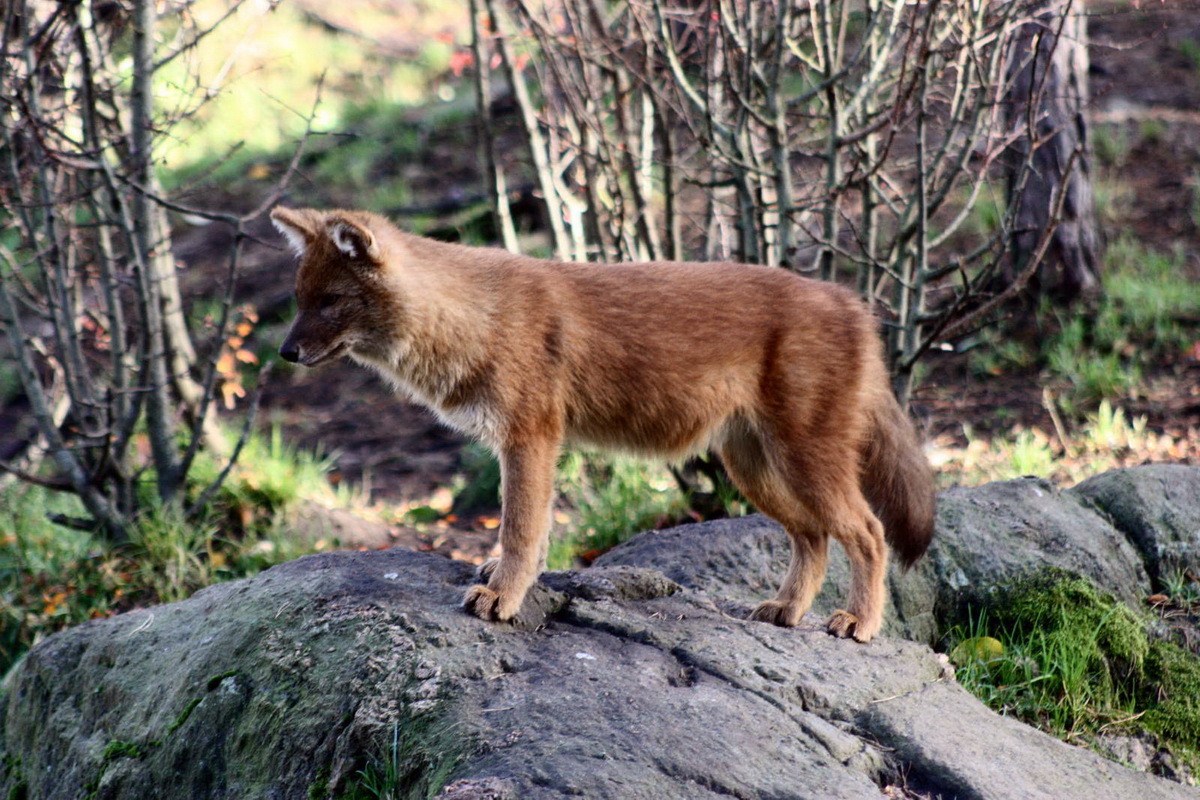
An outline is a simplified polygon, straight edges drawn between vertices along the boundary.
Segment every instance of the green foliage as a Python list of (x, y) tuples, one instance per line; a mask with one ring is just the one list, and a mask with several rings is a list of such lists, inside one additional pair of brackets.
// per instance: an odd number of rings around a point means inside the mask
[(11, 787), (7, 796), (8, 800), (28, 800), (28, 785), (21, 773), (21, 760), (6, 753), (0, 759), (0, 776), (10, 781)]
[(1055, 321), (1038, 349), (1001, 334), (991, 334), (972, 355), (971, 368), (978, 374), (993, 374), (1040, 365), (1061, 383), (1060, 403), (1067, 412), (1081, 417), (1104, 402), (1136, 395), (1151, 365), (1181, 357), (1195, 342), (1194, 320), (1200, 313), (1200, 286), (1187, 275), (1185, 254), (1180, 248), (1170, 253), (1153, 252), (1129, 235), (1112, 242), (1107, 249), (1105, 287), (1099, 299), (1056, 315), (1048, 306), (1038, 316)]
[(1054, 457), (1049, 442), (1045, 437), (1036, 435), (1033, 431), (1027, 430), (1018, 431), (1012, 446), (1011, 454), (1013, 473), (1018, 476), (1043, 476), (1049, 474), (1053, 469)]
[(1170, 740), (1194, 749), (1200, 749), (1200, 657), (1170, 642), (1154, 642), (1150, 648), (1145, 667), (1146, 679), (1141, 687), (1140, 704), (1147, 709), (1143, 722), (1147, 728)]
[(1139, 133), (1144, 144), (1152, 146), (1157, 145), (1161, 142), (1167, 131), (1167, 125), (1161, 118), (1147, 116), (1142, 118), (1139, 124)]
[(1192, 612), (1200, 610), (1200, 583), (1190, 569), (1185, 567), (1175, 566), (1165, 570), (1161, 576), (1162, 591), (1170, 598), (1171, 605)]
[(551, 569), (571, 568), (580, 554), (590, 551), (605, 551), (638, 532), (651, 528), (664, 517), (678, 515), (686, 505), (683, 496), (665, 469), (653, 466), (629, 456), (602, 456), (573, 451), (564, 455), (559, 468), (560, 490), (577, 513), (576, 527), (551, 541), (548, 562)]
[(996, 327), (980, 333), (980, 342), (970, 348), (968, 364), (972, 373), (981, 377), (994, 376), (1027, 370), (1039, 364), (1041, 356), (1038, 350), (1025, 342), (1013, 338), (1006, 332)]
[(191, 699), (178, 716), (172, 722), (168, 727), (166, 732), (168, 736), (173, 733), (184, 725), (194, 710), (202, 701), (203, 697), (196, 697)]
[(393, 724), (389, 743), (368, 754), (366, 764), (350, 783), (343, 800), (428, 800), (439, 793), (468, 752), (470, 745), (457, 729), (434, 709), (423, 713), (407, 712)]
[(480, 508), (494, 508), (500, 506), (500, 492), (501, 476), (499, 462), (489, 448), (477, 443), (468, 443), (462, 450), (460, 456), (462, 471), (461, 482), (456, 488), (453, 504), (453, 512), (460, 515)]
[(1104, 326), (1113, 317), (1103, 313), (1095, 319), (1079, 316), (1067, 320), (1046, 350), (1046, 363), (1051, 372), (1070, 381), (1068, 396), (1073, 410), (1098, 404), (1103, 399), (1127, 397), (1141, 381), (1141, 364), (1129, 363), (1121, 354), (1090, 340), (1092, 332)]
[(1102, 400), (1095, 413), (1087, 415), (1087, 423), (1082, 432), (1082, 445), (1085, 450), (1097, 451), (1106, 450), (1112, 451), (1117, 449), (1129, 447), (1131, 443), (1144, 436), (1147, 422), (1145, 417), (1128, 420), (1123, 409), (1111, 405), (1107, 400)]
[[(1129, 465), (1134, 454), (1165, 453), (1162, 439), (1149, 430), (1145, 415), (1129, 419), (1123, 409), (1103, 399), (1095, 412), (1087, 413), (1082, 421), (1074, 426), (1066, 443), (1057, 442), (1039, 428), (1027, 429), (1018, 426), (1011, 432), (995, 434), (989, 437), (977, 436), (970, 425), (964, 424), (963, 429), (968, 443), (966, 448), (947, 449), (942, 452), (938, 465), (938, 481), (941, 486), (972, 485), (1033, 474), (1064, 484), (1075, 483), (1103, 471)], [(1002, 414), (995, 414), (996, 422), (1001, 422)]]
[(979, 195), (975, 203), (971, 220), (974, 234), (984, 238), (992, 236), (1001, 231), (1006, 211), (1005, 202), (1002, 196), (996, 192), (984, 189)]
[(1109, 245), (1106, 259), (1107, 269), (1105, 294), (1110, 306), (1100, 310), (1117, 319), (1108, 321), (1108, 342), (1115, 346), (1120, 343), (1116, 334), (1124, 327), (1130, 342), (1156, 356), (1172, 354), (1190, 344), (1195, 331), (1184, 324), (1183, 319), (1193, 319), (1200, 310), (1200, 285), (1187, 274), (1186, 255), (1181, 246), (1170, 253), (1155, 252), (1147, 249), (1133, 237), (1126, 236)]
[[(318, 451), (303, 450), (285, 442), (280, 427), (275, 425), (267, 436), (256, 431), (247, 439), (234, 470), (216, 492), (212, 502), (213, 514), (233, 523), (235, 530), (251, 530), (260, 534), (268, 534), (274, 519), (291, 505), (303, 498), (319, 500), (334, 505), (346, 505), (354, 502), (353, 490), (339, 486), (336, 490), (330, 485), (327, 476), (333, 465), (333, 458)], [(225, 465), (202, 452), (196, 459), (189, 477), (192, 500), (214, 480)]]
[[(203, 162), (213, 166), (228, 158), (231, 149), (243, 144), (245, 151), (261, 154), (285, 149), (305, 129), (305, 118), (316, 98), (319, 82), (325, 86), (315, 123), (318, 130), (338, 130), (352, 110), (342, 98), (373, 97), (384, 103), (410, 105), (431, 100), (436, 87), (442, 100), (455, 96), (454, 84), (442, 81), (457, 43), (436, 35), (447, 30), (464, 31), (461, 7), (427, 0), (415, 0), (416, 13), (409, 14), (407, 24), (415, 40), (427, 42), (414, 56), (397, 59), (384, 48), (365, 46), (362, 37), (331, 30), (314, 21), (304, 9), (294, 4), (248, 4), (206, 36), (189, 58), (176, 59), (156, 74), (156, 97), (161, 107), (189, 112), (164, 143), (161, 154), (170, 168)], [(394, 15), (376, 4), (345, 4), (337, 9), (336, 19), (350, 30), (384, 30), (398, 23)], [(228, 7), (217, 0), (203, 0), (188, 7), (199, 27), (211, 26)], [(170, 28), (172, 17), (162, 19), (164, 29)]]
[(1130, 137), (1126, 128), (1122, 123), (1115, 124), (1093, 124), (1092, 129), (1093, 150), (1102, 166), (1114, 168), (1120, 168), (1125, 164), (1131, 149)]
[(1179, 51), (1194, 69), (1200, 70), (1200, 41), (1193, 39), (1182, 39), (1177, 45)]
[(105, 747), (102, 754), (102, 758), (104, 762), (110, 762), (120, 758), (124, 758), (141, 759), (145, 754), (142, 746), (134, 742), (129, 742), (118, 740), (112, 740)]
[(1104, 728), (1139, 725), (1159, 735), (1167, 746), (1192, 750), (1200, 746), (1200, 658), (1174, 644), (1149, 640), (1147, 623), (1128, 607), (1098, 590), (1084, 579), (1057, 569), (1013, 581), (969, 605), (965, 623), (953, 629), (948, 639), (959, 682), (996, 711), (1011, 715), (1061, 737), (1086, 739)]

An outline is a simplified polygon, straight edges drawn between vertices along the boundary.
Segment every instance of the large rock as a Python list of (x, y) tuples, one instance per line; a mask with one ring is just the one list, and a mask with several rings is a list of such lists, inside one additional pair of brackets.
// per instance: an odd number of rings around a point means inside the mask
[(1200, 571), (1200, 467), (1163, 464), (1111, 471), (1086, 480), (1068, 492), (1084, 499), (1106, 514), (1114, 526), (1125, 534), (1138, 550), (1152, 579), (1158, 581), (1189, 570)]
[[(1130, 603), (1138, 603), (1153, 590), (1139, 547), (1169, 553), (1200, 553), (1200, 467), (1138, 467), (1106, 473), (1073, 490), (1060, 491), (1045, 480), (1028, 478), (944, 491), (938, 498), (935, 538), (926, 557), (907, 573), (893, 567), (887, 577), (891, 598), (883, 632), (930, 643), (939, 637), (938, 620), (950, 615), (963, 600), (991, 586), (1052, 566), (1086, 577), (1098, 587)], [(781, 527), (767, 517), (753, 516), (643, 533), (598, 559), (596, 565), (653, 564), (680, 585), (733, 601), (751, 603), (772, 597), (788, 563), (789, 543)], [(833, 545), (826, 584), (814, 602), (813, 613), (823, 616), (844, 605), (850, 566), (840, 547)], [(1096, 508), (1109, 509), (1115, 523)]]
[(395, 551), (310, 555), (250, 579), (208, 588), (186, 601), (89, 623), (40, 642), (5, 681), (0, 707), (0, 796), (48, 800), (60, 798), (319, 798), (339, 796), (374, 754), (389, 761), (412, 785), (442, 777), (444, 800), (587, 797), (698, 800), (710, 798), (877, 798), (891, 781), (948, 798), (1200, 798), (1199, 792), (1124, 768), (992, 713), (952, 681), (938, 656), (921, 644), (885, 637), (865, 646), (827, 636), (813, 617), (795, 631), (742, 620), (701, 592), (686, 590), (646, 564), (547, 575), (533, 592), (515, 625), (484, 624), (456, 606), (472, 572), (467, 566), (432, 555)]

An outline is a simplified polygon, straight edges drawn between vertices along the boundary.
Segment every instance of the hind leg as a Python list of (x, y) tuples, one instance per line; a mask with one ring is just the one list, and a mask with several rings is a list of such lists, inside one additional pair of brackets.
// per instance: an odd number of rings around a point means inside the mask
[(856, 484), (845, 488), (842, 493), (825, 507), (828, 517), (828, 529), (844, 548), (851, 564), (851, 582), (847, 608), (836, 610), (826, 625), (830, 633), (841, 638), (851, 637), (860, 642), (870, 641), (879, 631), (882, 626), (886, 594), (885, 579), (887, 554), (882, 525), (872, 512)]
[(791, 557), (788, 570), (775, 599), (761, 603), (751, 614), (752, 619), (787, 627), (796, 625), (810, 607), (824, 580), (827, 560), (828, 541), (825, 533), (803, 507), (790, 488), (782, 472), (771, 463), (757, 435), (749, 431), (740, 431), (737, 435), (728, 437), (720, 451), (723, 462), (733, 481), (757, 508), (783, 525), (791, 541)]
[[(867, 643), (881, 629), (886, 595), (885, 578), (887, 552), (882, 524), (876, 519), (860, 489), (857, 452), (841, 439), (788, 435), (776, 429), (757, 441), (765, 445), (758, 473), (772, 476), (765, 483), (767, 504), (758, 506), (785, 525), (792, 536), (795, 556), (777, 601), (784, 607), (793, 602), (806, 611), (824, 576), (828, 534), (837, 539), (847, 553), (851, 567), (851, 582), (847, 609), (836, 611), (826, 625), (830, 633), (841, 638), (851, 637)], [(795, 611), (780, 607), (780, 612), (787, 620)], [(808, 555), (807, 567), (796, 561)], [(760, 613), (769, 617), (769, 608)]]

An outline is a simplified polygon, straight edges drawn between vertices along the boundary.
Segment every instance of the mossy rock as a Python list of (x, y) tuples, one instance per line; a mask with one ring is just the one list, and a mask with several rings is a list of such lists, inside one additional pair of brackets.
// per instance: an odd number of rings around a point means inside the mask
[(1148, 709), (1143, 719), (1145, 726), (1165, 738), (1194, 749), (1200, 749), (1200, 658), (1170, 642), (1155, 642), (1150, 646), (1145, 667), (1145, 679), (1141, 701)]
[(1141, 680), (1150, 646), (1147, 636), (1147, 620), (1112, 595), (1097, 589), (1089, 580), (1060, 569), (1048, 568), (974, 595), (964, 606), (965, 621), (986, 618), (989, 633), (1002, 632), (1002, 638), (1010, 641), (1028, 641), (1037, 634), (1063, 651), (1086, 654), (1088, 673), (1098, 682), (1104, 695), (1120, 694), (1131, 680)]

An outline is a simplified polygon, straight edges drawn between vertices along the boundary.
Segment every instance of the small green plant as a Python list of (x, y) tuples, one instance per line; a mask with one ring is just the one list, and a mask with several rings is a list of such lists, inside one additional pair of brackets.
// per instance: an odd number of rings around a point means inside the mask
[[(213, 510), (221, 514), (239, 531), (251, 530), (257, 534), (265, 535), (278, 515), (300, 499), (305, 498), (336, 506), (351, 506), (359, 500), (354, 490), (346, 486), (331, 486), (328, 476), (334, 462), (333, 457), (314, 451), (300, 449), (285, 442), (280, 427), (276, 424), (268, 434), (252, 433), (245, 444), (236, 467), (211, 501)], [(211, 483), (223, 466), (202, 452), (197, 458), (191, 474), (191, 499)]]
[(1200, 41), (1191, 38), (1179, 41), (1177, 46), (1179, 51), (1194, 69), (1200, 70)]
[(976, 235), (985, 238), (995, 235), (1003, 227), (1006, 210), (1003, 196), (995, 191), (985, 189), (976, 199), (971, 220), (971, 227)]
[(1011, 582), (975, 599), (965, 610), (964, 622), (952, 630), (947, 643), (959, 682), (991, 707), (1066, 739), (1086, 741), (1104, 729), (1150, 730), (1186, 758), (1192, 758), (1200, 740), (1200, 658), (1176, 645), (1149, 639), (1147, 621), (1119, 601), (1095, 589), (1087, 580), (1060, 570), (1049, 570)]
[(1145, 673), (1146, 679), (1140, 686), (1139, 704), (1147, 710), (1144, 719), (1145, 727), (1157, 733), (1165, 739), (1186, 746), (1193, 751), (1193, 762), (1200, 747), (1200, 659), (1195, 654), (1172, 643), (1159, 641), (1152, 644), (1146, 659)]
[(1037, 366), (1046, 369), (1055, 380), (1061, 410), (1078, 420), (1107, 400), (1111, 403), (1138, 394), (1152, 365), (1180, 358), (1196, 343), (1194, 320), (1200, 315), (1200, 284), (1189, 277), (1185, 253), (1178, 247), (1169, 253), (1150, 250), (1131, 236), (1122, 236), (1107, 246), (1104, 289), (1102, 296), (1061, 313), (1044, 306), (1038, 318), (1054, 320), (1037, 349), (997, 332), (986, 334), (971, 355), (971, 369), (978, 375), (993, 375)]
[(466, 755), (469, 745), (454, 725), (448, 722), (434, 710), (422, 713), (404, 713), (403, 718), (393, 723), (389, 739), (385, 745), (368, 754), (364, 766), (350, 783), (343, 800), (428, 800), (438, 794)]
[(1169, 599), (1171, 605), (1190, 611), (1200, 609), (1200, 583), (1193, 572), (1189, 569), (1177, 567), (1164, 571), (1160, 578), (1162, 591)]
[(1123, 237), (1109, 245), (1104, 295), (1090, 308), (1082, 308), (1059, 318), (1059, 329), (1042, 348), (1047, 368), (1067, 384), (1064, 400), (1068, 410), (1081, 415), (1104, 400), (1129, 396), (1139, 388), (1150, 360), (1176, 357), (1194, 342), (1194, 332), (1186, 322), (1200, 313), (1200, 286), (1188, 276), (1183, 252), (1178, 249), (1170, 253), (1152, 252), (1131, 237)]
[(1052, 471), (1055, 459), (1048, 438), (1043, 435), (1039, 435), (1040, 431), (1023, 430), (1018, 432), (1012, 446), (1011, 453), (1013, 471), (1016, 476), (1046, 476)]
[(577, 513), (576, 527), (551, 541), (548, 563), (553, 570), (573, 567), (578, 556), (584, 552), (607, 550), (636, 533), (653, 527), (664, 518), (681, 513), (685, 505), (683, 496), (666, 470), (628, 456), (607, 457), (573, 451), (564, 454), (559, 471), (561, 492)]
[(460, 458), (462, 473), (461, 482), (454, 492), (453, 511), (459, 515), (482, 508), (494, 508), (500, 506), (500, 490), (501, 478), (499, 462), (487, 446), (476, 443), (468, 443), (461, 451)]
[(1148, 116), (1142, 119), (1139, 125), (1139, 133), (1144, 144), (1151, 145), (1155, 145), (1161, 142), (1167, 131), (1167, 125), (1162, 119)]
[(1127, 419), (1125, 412), (1119, 407), (1115, 407), (1106, 399), (1101, 401), (1096, 412), (1088, 415), (1083, 431), (1083, 444), (1085, 448), (1098, 451), (1106, 449), (1111, 451), (1128, 448), (1145, 436), (1147, 421), (1146, 417), (1138, 417), (1131, 421)]
[(991, 332), (983, 346), (974, 348), (971, 352), (970, 365), (973, 372), (981, 376), (992, 376), (1014, 371), (1028, 369), (1037, 363), (1038, 354), (1035, 349), (1025, 343)]
[(1136, 195), (1128, 181), (1117, 178), (1102, 178), (1094, 182), (1093, 186), (1097, 215), (1102, 222), (1111, 225), (1117, 225), (1127, 218), (1136, 199)]
[(1115, 124), (1097, 124), (1093, 126), (1093, 149), (1099, 161), (1103, 166), (1111, 168), (1119, 168), (1123, 166), (1131, 149), (1131, 145), (1128, 132), (1123, 123)]
[(1087, 581), (1062, 571), (1053, 570), (1006, 585), (983, 600), (985, 610), (968, 611), (966, 624), (950, 637), (960, 643), (990, 636), (1001, 642), (1003, 652), (982, 665), (976, 660), (967, 660), (958, 675), (962, 684), (998, 711), (1012, 715), (1067, 738), (1128, 714), (1134, 699), (1130, 682), (1142, 676), (1149, 647), (1142, 622), (1127, 607), (1095, 590)]

